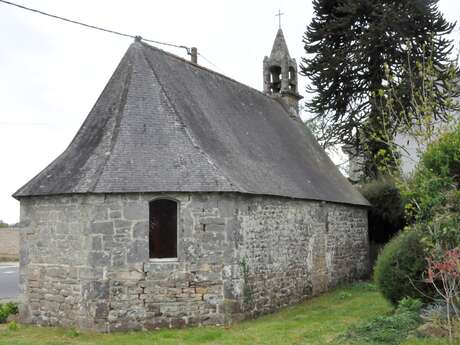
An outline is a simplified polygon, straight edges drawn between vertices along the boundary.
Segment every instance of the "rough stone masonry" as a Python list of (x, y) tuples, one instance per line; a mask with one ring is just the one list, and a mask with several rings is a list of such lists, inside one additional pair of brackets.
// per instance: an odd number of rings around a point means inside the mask
[[(367, 211), (364, 207), (277, 197), (255, 196), (232, 193), (130, 193), (35, 197), (21, 199), (21, 283), (24, 299), (21, 314), (24, 322), (106, 331), (179, 327), (190, 325), (223, 324), (269, 312), (303, 300), (340, 283), (365, 276), (368, 266)], [(149, 259), (148, 250), (148, 202), (160, 197), (178, 201), (178, 260)]]

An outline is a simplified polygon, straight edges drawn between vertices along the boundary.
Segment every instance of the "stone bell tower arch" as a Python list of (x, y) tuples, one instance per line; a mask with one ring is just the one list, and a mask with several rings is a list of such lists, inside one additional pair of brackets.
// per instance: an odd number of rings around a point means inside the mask
[(293, 116), (299, 117), (299, 108), (298, 104), (299, 100), (303, 98), (298, 92), (298, 77), (296, 60), (290, 56), (283, 32), (280, 26), (276, 35), (271, 52), (270, 56), (265, 56), (263, 63), (263, 71), (264, 93), (275, 97), (279, 97), (285, 102)]

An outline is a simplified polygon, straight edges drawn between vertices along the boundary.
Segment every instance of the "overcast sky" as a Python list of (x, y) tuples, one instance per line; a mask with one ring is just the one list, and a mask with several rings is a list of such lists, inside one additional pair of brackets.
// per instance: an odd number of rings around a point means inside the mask
[[(66, 148), (98, 97), (132, 40), (62, 22), (0, 3), (0, 219), (10, 223), (19, 222), (19, 203), (10, 195), (45, 167)], [(289, 0), (228, 0), (190, 1), (184, 0), (152, 1), (132, 0), (128, 1), (90, 0), (69, 1), (45, 0), (17, 0), (20, 4), (103, 27), (156, 40), (189, 46), (197, 46), (200, 53), (210, 60), (214, 66), (200, 59), (199, 63), (258, 89), (262, 89), (262, 62), (264, 55), (269, 55), (279, 22), (275, 15), (279, 8), (286, 14), (282, 18), (282, 25), (291, 55), (299, 62), (303, 54), (302, 36), (313, 15), (311, 1)], [(440, 0), (440, 8), (449, 20), (458, 20), (460, 16), (460, 0)], [(184, 50), (159, 47), (186, 58)], [(306, 82), (301, 79), (301, 94)]]

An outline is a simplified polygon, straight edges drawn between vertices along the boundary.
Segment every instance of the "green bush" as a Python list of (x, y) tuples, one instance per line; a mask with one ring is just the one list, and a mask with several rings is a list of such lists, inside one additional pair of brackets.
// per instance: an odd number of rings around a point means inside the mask
[(4, 304), (0, 304), (0, 323), (5, 323), (9, 315), (16, 314), (17, 314), (18, 310), (17, 304), (13, 303), (8, 303)]
[(430, 144), (425, 151), (415, 172), (407, 184), (402, 184), (402, 194), (408, 202), (405, 206), (407, 216), (412, 222), (416, 222), (420, 228), (424, 229), (423, 243), (432, 256), (438, 251), (456, 247), (460, 245), (460, 202), (460, 127), (456, 127), (453, 131), (444, 133), (437, 141)]
[(371, 344), (398, 344), (408, 336), (409, 332), (413, 331), (421, 323), (421, 319), (419, 315), (422, 305), (420, 300), (408, 298), (403, 298), (399, 304), (397, 309), (390, 315), (379, 316), (375, 317), (370, 320), (351, 327), (346, 336), (348, 343)]
[(405, 206), (408, 218), (412, 221), (426, 221), (432, 218), (437, 210), (446, 203), (446, 192), (450, 189), (453, 184), (452, 178), (447, 176), (438, 176), (432, 171), (421, 166), (419, 166), (412, 178), (402, 192), (408, 202)]
[(79, 332), (74, 328), (69, 329), (66, 333), (66, 334), (69, 338), (70, 337), (74, 338), (80, 336), (80, 332)]
[(455, 182), (460, 183), (460, 127), (457, 127), (455, 130), (445, 133), (435, 142), (430, 145), (429, 146), (423, 155), (421, 161), (425, 169), (428, 169), (438, 176), (443, 177), (452, 177)]
[(423, 221), (431, 219), (437, 211), (445, 206), (448, 201), (446, 196), (449, 191), (458, 190), (460, 186), (460, 127), (457, 127), (454, 131), (445, 133), (436, 141), (430, 144), (427, 149), (423, 154), (417, 168), (408, 184), (402, 189), (402, 193), (409, 202), (405, 207), (412, 215), (414, 219)]
[(19, 330), (19, 326), (17, 322), (16, 321), (12, 321), (7, 324), (7, 329), (10, 331), (15, 331)]
[(423, 304), (421, 300), (408, 297), (404, 297), (399, 303), (395, 313), (411, 312), (415, 313), (419, 315), (423, 306)]
[(404, 203), (398, 189), (393, 180), (389, 177), (383, 177), (364, 184), (360, 187), (360, 191), (366, 199), (370, 202), (372, 206), (369, 210), (368, 218), (369, 232), (369, 238), (371, 242), (378, 243), (386, 243), (405, 226), (404, 209)]
[(423, 276), (426, 269), (426, 261), (425, 248), (421, 241), (424, 233), (414, 227), (408, 227), (387, 244), (378, 258), (374, 270), (374, 279), (380, 291), (386, 299), (395, 305), (405, 297), (419, 298), (425, 301), (430, 300), (430, 296), (434, 296), (434, 292), (430, 284), (423, 281)]

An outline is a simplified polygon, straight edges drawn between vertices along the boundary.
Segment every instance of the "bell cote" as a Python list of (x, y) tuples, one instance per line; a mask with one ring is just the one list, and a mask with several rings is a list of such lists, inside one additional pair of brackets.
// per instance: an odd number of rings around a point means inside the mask
[(299, 117), (299, 108), (298, 103), (303, 97), (298, 94), (298, 77), (296, 60), (290, 56), (282, 29), (280, 28), (277, 33), (271, 52), (270, 56), (264, 56), (263, 65), (264, 93), (276, 97), (280, 97), (288, 107), (292, 115)]

